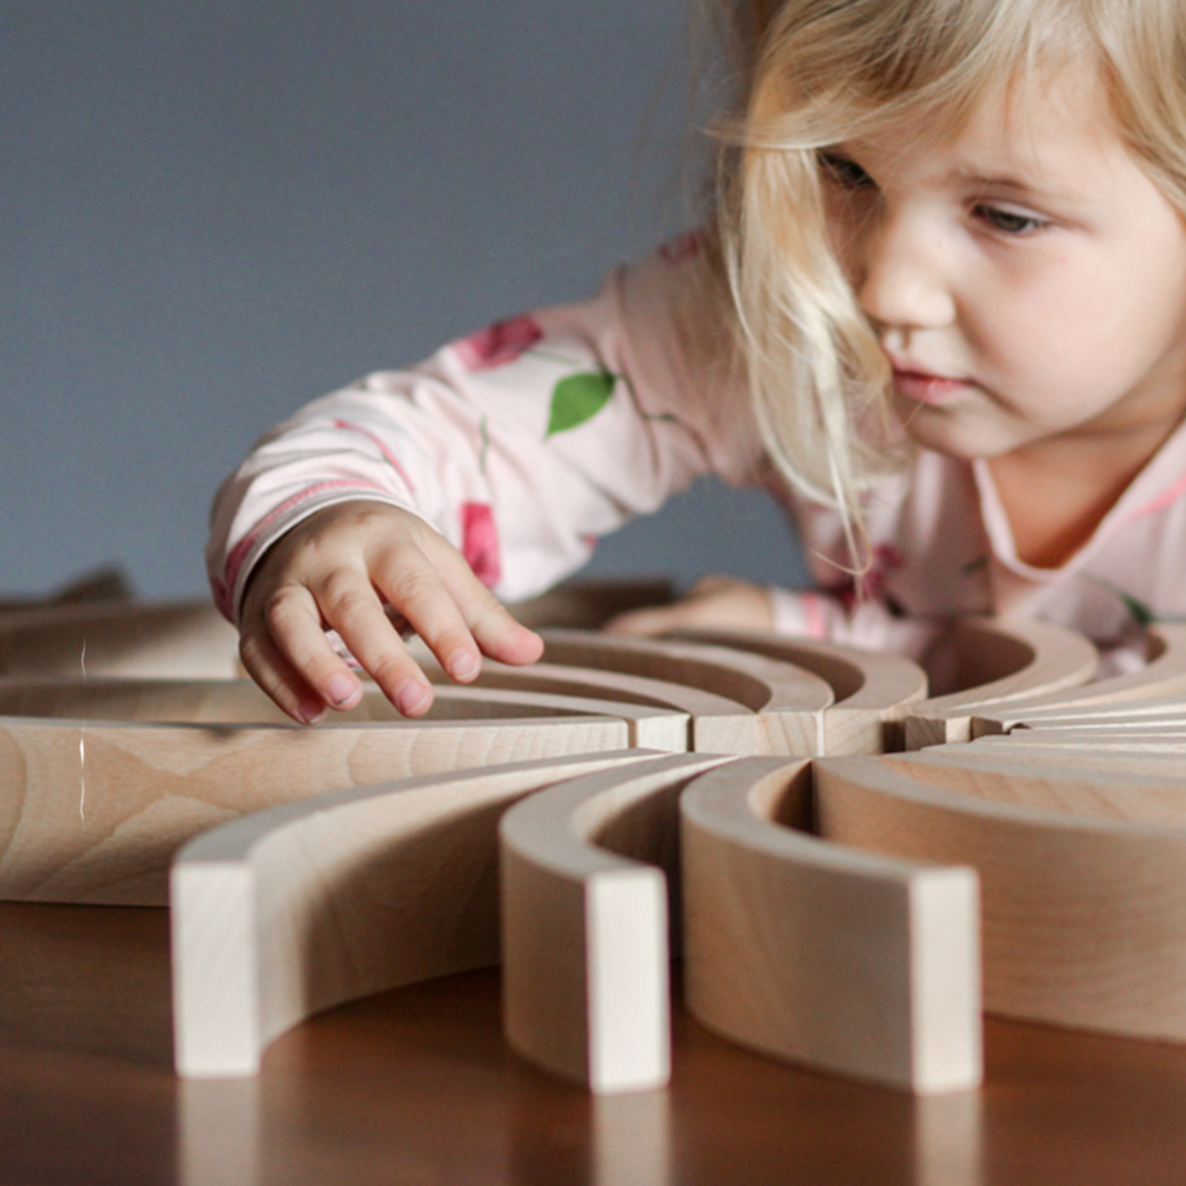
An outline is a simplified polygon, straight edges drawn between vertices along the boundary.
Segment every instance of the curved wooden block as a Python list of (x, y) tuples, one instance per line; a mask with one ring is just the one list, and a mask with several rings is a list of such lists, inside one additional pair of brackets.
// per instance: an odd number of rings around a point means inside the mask
[(902, 749), (904, 742), (902, 718), (927, 695), (927, 676), (920, 666), (903, 657), (833, 643), (812, 641), (759, 632), (738, 631), (688, 630), (670, 636), (756, 653), (805, 669), (825, 680), (833, 690), (835, 702), (824, 710), (824, 753), (832, 756), (873, 754)]
[(832, 688), (818, 676), (759, 655), (707, 645), (627, 638), (572, 630), (544, 630), (545, 656), (550, 663), (597, 668), (684, 684), (735, 700), (749, 711), (730, 720), (693, 718), (693, 748), (698, 751), (749, 756), (763, 754), (807, 756), (821, 752), (824, 743), (823, 712), (834, 700)]
[(6, 613), (106, 601), (125, 601), (133, 599), (135, 595), (126, 573), (121, 566), (112, 564), (82, 572), (45, 595), (14, 596), (6, 595), (0, 596), (0, 613)]
[(200, 836), (179, 852), (172, 871), (172, 932), (176, 1066), (184, 1077), (240, 1076), (256, 1074), (263, 1049), (278, 1035), (318, 1011), (389, 988), (498, 963), (497, 822), (513, 799), (565, 778), (638, 761), (639, 750), (489, 767), (478, 772), (414, 779), (322, 795), (245, 817)]
[(80, 678), (84, 668), (88, 675), (180, 679), (231, 678), (240, 674), (237, 631), (206, 601), (186, 601), (170, 603), (109, 602), (91, 605), (71, 605), (0, 615), (0, 676)]
[(519, 622), (534, 629), (549, 627), (569, 627), (587, 629), (599, 629), (612, 617), (627, 610), (669, 603), (673, 600), (675, 589), (671, 579), (642, 577), (602, 579), (579, 577), (567, 581), (535, 597), (509, 605), (509, 609)]
[(973, 718), (985, 715), (984, 709), (1088, 683), (1094, 675), (1098, 656), (1089, 640), (1068, 630), (1044, 622), (966, 618), (957, 623), (952, 641), (959, 661), (961, 691), (917, 703), (905, 718), (906, 749), (971, 740)]
[(889, 767), (921, 783), (974, 798), (1046, 811), (1069, 817), (1181, 827), (1186, 824), (1186, 799), (1180, 790), (1186, 775), (1186, 757), (1179, 748), (1140, 751), (1129, 748), (1080, 748), (976, 742), (971, 746), (933, 747), (909, 758), (895, 755)]
[(1007, 734), (989, 735), (976, 739), (975, 746), (990, 746), (997, 750), (1018, 749), (1025, 753), (1039, 747), (1065, 749), (1089, 756), (1099, 749), (1140, 751), (1181, 749), (1186, 738), (1186, 717), (1178, 716), (1171, 718), (1116, 718), (1099, 724), (1086, 722), (1079, 718), (1068, 718), (1067, 725), (1017, 728)]
[(197, 833), (247, 813), (330, 790), (493, 764), (623, 748), (629, 744), (627, 725), (619, 716), (568, 716), (555, 705), (544, 711), (504, 702), (495, 718), (481, 700), (467, 703), (442, 695), (442, 706), (453, 703), (453, 719), (328, 723), (309, 730), (290, 724), (157, 724), (141, 721), (0, 718), (0, 899), (33, 901), (146, 905), (165, 905), (167, 865), (178, 847)]
[(664, 1085), (669, 1078), (668, 925), (667, 871), (674, 878), (678, 848), (676, 798), (692, 776), (730, 759), (716, 756), (680, 755), (575, 779), (524, 800), (506, 813), (500, 824), (504, 1024), (508, 1040), (517, 1052), (543, 1069), (598, 1093), (644, 1090)]
[[(1182, 698), (1175, 697), (1080, 706), (1070, 705), (1064, 707), (1027, 710), (1023, 719), (1013, 720), (1002, 714), (994, 718), (976, 718), (973, 723), (976, 741), (1022, 734), (1030, 730), (1054, 731), (1067, 728), (1108, 730), (1126, 727), (1137, 728), (1180, 721), (1186, 713), (1186, 706)], [(1007, 725), (1005, 732), (999, 729), (999, 725)]]
[[(649, 726), (638, 734), (638, 744), (680, 752), (693, 749), (695, 736), (723, 734), (732, 727), (739, 728), (747, 737), (753, 728), (751, 710), (734, 700), (686, 685), (604, 669), (539, 662), (526, 667), (517, 667), (486, 661), (473, 687), (569, 696), (582, 696), (653, 708), (662, 712), (682, 715), (682, 728), (678, 745), (673, 732), (664, 727), (662, 744), (656, 744)], [(452, 682), (426, 648), (416, 647), (413, 653), (433, 684), (449, 687)]]
[[(0, 678), (0, 716), (52, 717), (91, 721), (133, 721), (181, 724), (244, 725), (255, 724), (288, 725), (292, 722), (249, 680), (141, 680), (100, 678), (84, 682)], [(606, 716), (624, 721), (629, 744), (675, 752), (686, 751), (688, 716), (681, 712), (623, 701), (447, 684), (438, 689), (432, 710), (417, 722), (469, 721), (481, 728), (501, 719), (570, 716)], [(322, 728), (367, 722), (407, 722), (373, 684), (357, 706), (349, 712), (333, 714)]]
[[(1181, 818), (1169, 780), (1159, 786), (1153, 776), (1097, 776), (1015, 763), (1011, 769), (966, 768), (949, 754), (827, 759), (816, 764), (820, 833), (841, 843), (915, 859), (972, 865), (981, 879), (986, 1008), (1015, 1017), (1139, 1037), (1186, 1041), (1186, 908), (1182, 872), (1186, 867), (1186, 831), (1178, 822), (1131, 822), (1118, 816), (1134, 810), (1148, 817), (1157, 801)], [(1055, 809), (1059, 794), (1069, 797), (1075, 814)], [(1104, 808), (1092, 817), (1085, 813), (1094, 796)]]
[(1009, 731), (1020, 725), (1048, 721), (1062, 715), (1078, 714), (1103, 717), (1151, 711), (1149, 705), (1181, 706), (1186, 689), (1186, 624), (1167, 624), (1152, 625), (1147, 633), (1151, 659), (1145, 667), (1137, 671), (1094, 682), (1081, 687), (1025, 699), (977, 716), (973, 723), (973, 735), (978, 736)]
[(813, 813), (810, 764), (757, 758), (742, 760), (698, 778), (681, 798), (686, 994), (689, 1007), (704, 1024), (731, 1039), (766, 1053), (829, 1071), (925, 1094), (976, 1087), (982, 1074), (977, 877), (971, 870), (923, 865), (846, 848), (805, 833)]

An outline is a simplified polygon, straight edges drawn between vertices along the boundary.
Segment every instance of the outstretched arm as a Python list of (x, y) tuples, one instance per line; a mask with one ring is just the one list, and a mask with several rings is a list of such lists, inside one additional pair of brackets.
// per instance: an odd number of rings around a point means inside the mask
[(515, 601), (542, 591), (586, 562), (597, 537), (656, 507), (702, 474), (714, 470), (735, 483), (754, 479), (761, 455), (742, 389), (727, 366), (705, 366), (687, 345), (709, 337), (690, 328), (687, 316), (699, 266), (694, 258), (666, 259), (660, 255), (613, 274), (595, 300), (513, 318), (447, 346), (422, 365), (403, 372), (380, 373), (312, 404), (262, 442), (217, 497), (208, 560), (216, 599), (229, 618), (242, 624), (244, 663), (264, 688), (297, 720), (316, 721), (326, 707), (347, 708), (358, 700), (359, 682), (326, 631), (334, 631), (402, 712), (419, 715), (431, 704), (431, 689), (404, 647), (391, 620), (421, 634), (448, 672), (462, 681), (474, 678), (482, 655), (526, 663), (539, 656), (539, 640), (515, 624), (494, 598)]

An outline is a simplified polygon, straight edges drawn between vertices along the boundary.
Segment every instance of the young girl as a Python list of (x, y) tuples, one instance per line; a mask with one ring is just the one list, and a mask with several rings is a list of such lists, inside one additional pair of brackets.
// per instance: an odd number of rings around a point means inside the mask
[(264, 441), (218, 495), (209, 561), (218, 604), (240, 622), (245, 666), (284, 710), (305, 723), (356, 704), (362, 689), (332, 633), (408, 716), (426, 712), (432, 693), (391, 621), (417, 631), (456, 680), (474, 679), (483, 655), (518, 664), (538, 658), (541, 642), (499, 606), (553, 584), (587, 559), (594, 539), (711, 471), (734, 483), (763, 483), (795, 515), (819, 588), (799, 594), (716, 581), (679, 606), (626, 617), (617, 628), (647, 632), (692, 621), (754, 625), (923, 654), (943, 620), (968, 612), (1041, 617), (1085, 632), (1105, 646), (1131, 644), (1149, 619), (1186, 613), (1181, 554), (1186, 532), (1186, 4), (1172, 0), (734, 0), (743, 114), (723, 125), (715, 224), (612, 276), (594, 301), (512, 318), (450, 345), (413, 371), (379, 374), (311, 405)]

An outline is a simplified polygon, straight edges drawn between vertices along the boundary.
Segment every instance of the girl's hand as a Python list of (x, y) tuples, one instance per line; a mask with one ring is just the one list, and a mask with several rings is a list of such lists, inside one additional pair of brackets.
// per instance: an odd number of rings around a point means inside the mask
[(432, 705), (433, 689), (404, 644), (388, 613), (404, 617), (455, 680), (470, 683), (479, 673), (482, 654), (507, 663), (524, 664), (538, 660), (544, 646), (537, 635), (517, 623), (472, 572), (460, 553), (415, 514), (377, 502), (359, 501), (334, 505), (301, 522), (270, 548), (250, 578), (241, 616), (240, 656), (248, 672), (279, 707), (299, 722), (311, 724), (323, 719), (327, 707), (347, 711), (362, 699), (362, 682), (325, 637), (331, 627), (400, 712), (411, 717), (423, 715)]
[(605, 627), (608, 632), (626, 635), (649, 636), (682, 629), (699, 628), (768, 631), (774, 628), (773, 611), (769, 595), (761, 586), (722, 576), (708, 576), (697, 582), (687, 596), (673, 604), (628, 611), (610, 620)]

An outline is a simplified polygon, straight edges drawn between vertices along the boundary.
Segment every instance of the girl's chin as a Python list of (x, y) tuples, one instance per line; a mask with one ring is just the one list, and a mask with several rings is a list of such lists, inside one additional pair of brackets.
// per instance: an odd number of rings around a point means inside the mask
[(977, 423), (976, 418), (932, 407), (922, 407), (898, 399), (896, 409), (905, 432), (916, 445), (936, 453), (966, 461), (989, 457), (1008, 450), (1010, 446), (997, 441), (994, 434), (984, 431), (986, 426)]

